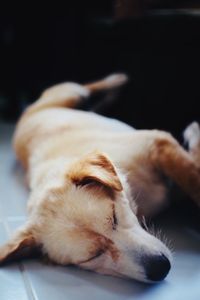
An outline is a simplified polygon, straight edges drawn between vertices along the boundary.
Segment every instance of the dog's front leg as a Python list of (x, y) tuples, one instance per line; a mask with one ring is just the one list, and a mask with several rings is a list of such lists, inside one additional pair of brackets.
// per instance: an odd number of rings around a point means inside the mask
[(187, 143), (188, 144), (189, 152), (193, 158), (193, 159), (198, 166), (199, 168), (200, 166), (200, 127), (198, 123), (197, 122), (193, 122), (185, 129), (184, 134), (183, 133), (185, 143)]
[[(194, 200), (196, 204), (200, 207), (200, 174), (199, 161), (200, 159), (198, 154), (200, 154), (200, 144), (197, 140), (198, 137), (194, 138), (195, 133), (200, 136), (199, 132), (196, 129), (190, 136), (187, 140), (190, 148), (189, 152), (185, 151), (180, 145), (170, 134), (166, 133), (161, 133), (155, 140), (151, 149), (151, 158), (155, 167), (161, 171), (179, 185), (181, 189), (185, 192)], [(196, 142), (194, 144), (191, 139)]]

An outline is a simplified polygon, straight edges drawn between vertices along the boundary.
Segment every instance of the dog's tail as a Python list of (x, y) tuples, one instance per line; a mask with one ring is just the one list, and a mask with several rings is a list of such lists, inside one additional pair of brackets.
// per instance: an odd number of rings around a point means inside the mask
[(26, 113), (33, 113), (47, 108), (58, 107), (75, 108), (83, 99), (88, 98), (92, 95), (99, 92), (104, 92), (116, 89), (123, 85), (128, 81), (128, 77), (124, 74), (120, 73), (119, 74), (115, 74), (108, 76), (101, 80), (87, 84), (81, 85), (74, 83), (65, 83), (59, 84), (49, 88), (43, 92), (38, 100), (27, 108)]

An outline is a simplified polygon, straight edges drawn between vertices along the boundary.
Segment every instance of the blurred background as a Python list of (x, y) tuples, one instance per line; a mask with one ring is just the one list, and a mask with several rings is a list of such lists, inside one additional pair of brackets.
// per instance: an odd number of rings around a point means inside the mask
[(130, 77), (130, 82), (120, 93), (115, 101), (101, 107), (99, 112), (105, 115), (115, 117), (127, 122), (137, 128), (158, 128), (168, 130), (180, 139), (183, 128), (191, 121), (200, 119), (199, 108), (200, 90), (199, 86), (200, 54), (200, 6), (199, 1), (167, 0), (133, 0), (79, 1), (66, 2), (63, 7), (53, 2), (46, 7), (37, 7), (32, 3), (27, 3), (25, 8), (15, 11), (14, 7), (0, 10), (0, 70), (1, 74), (0, 87), (0, 119), (15, 121), (26, 106), (37, 98), (44, 89), (54, 84), (65, 81), (74, 81), (82, 83), (94, 80), (113, 72), (126, 72)]

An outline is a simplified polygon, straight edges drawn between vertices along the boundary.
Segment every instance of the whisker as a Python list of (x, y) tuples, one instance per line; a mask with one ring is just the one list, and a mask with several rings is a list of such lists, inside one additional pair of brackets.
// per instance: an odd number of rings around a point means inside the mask
[(167, 246), (172, 253), (174, 253), (173, 241), (166, 235), (161, 228), (156, 228), (154, 224), (152, 224), (151, 227), (150, 227), (148, 232), (157, 238)]
[(173, 254), (175, 252), (173, 244), (173, 241), (164, 233), (162, 229), (157, 227), (152, 223), (147, 224), (147, 222), (145, 216), (142, 216), (141, 223), (142, 226), (147, 232), (155, 237), (165, 244), (169, 249), (172, 253)]

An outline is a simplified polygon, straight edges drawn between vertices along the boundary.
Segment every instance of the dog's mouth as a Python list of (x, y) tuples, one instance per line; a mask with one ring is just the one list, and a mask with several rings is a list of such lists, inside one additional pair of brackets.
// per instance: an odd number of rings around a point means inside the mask
[(170, 270), (171, 266), (170, 260), (163, 254), (155, 255), (142, 255), (140, 259), (140, 267), (141, 265), (140, 271), (139, 269), (135, 275), (133, 270), (133, 274), (131, 274), (130, 270), (128, 276), (125, 271), (124, 271), (122, 267), (118, 268), (110, 268), (106, 266), (106, 267), (101, 266), (101, 263), (97, 265), (94, 269), (89, 267), (91, 266), (87, 263), (96, 262), (97, 262), (103, 253), (98, 252), (98, 254), (83, 262), (82, 262), (79, 266), (84, 268), (93, 270), (98, 273), (105, 275), (109, 275), (127, 279), (133, 279), (142, 282), (151, 283), (155, 283), (164, 280), (168, 274)]

